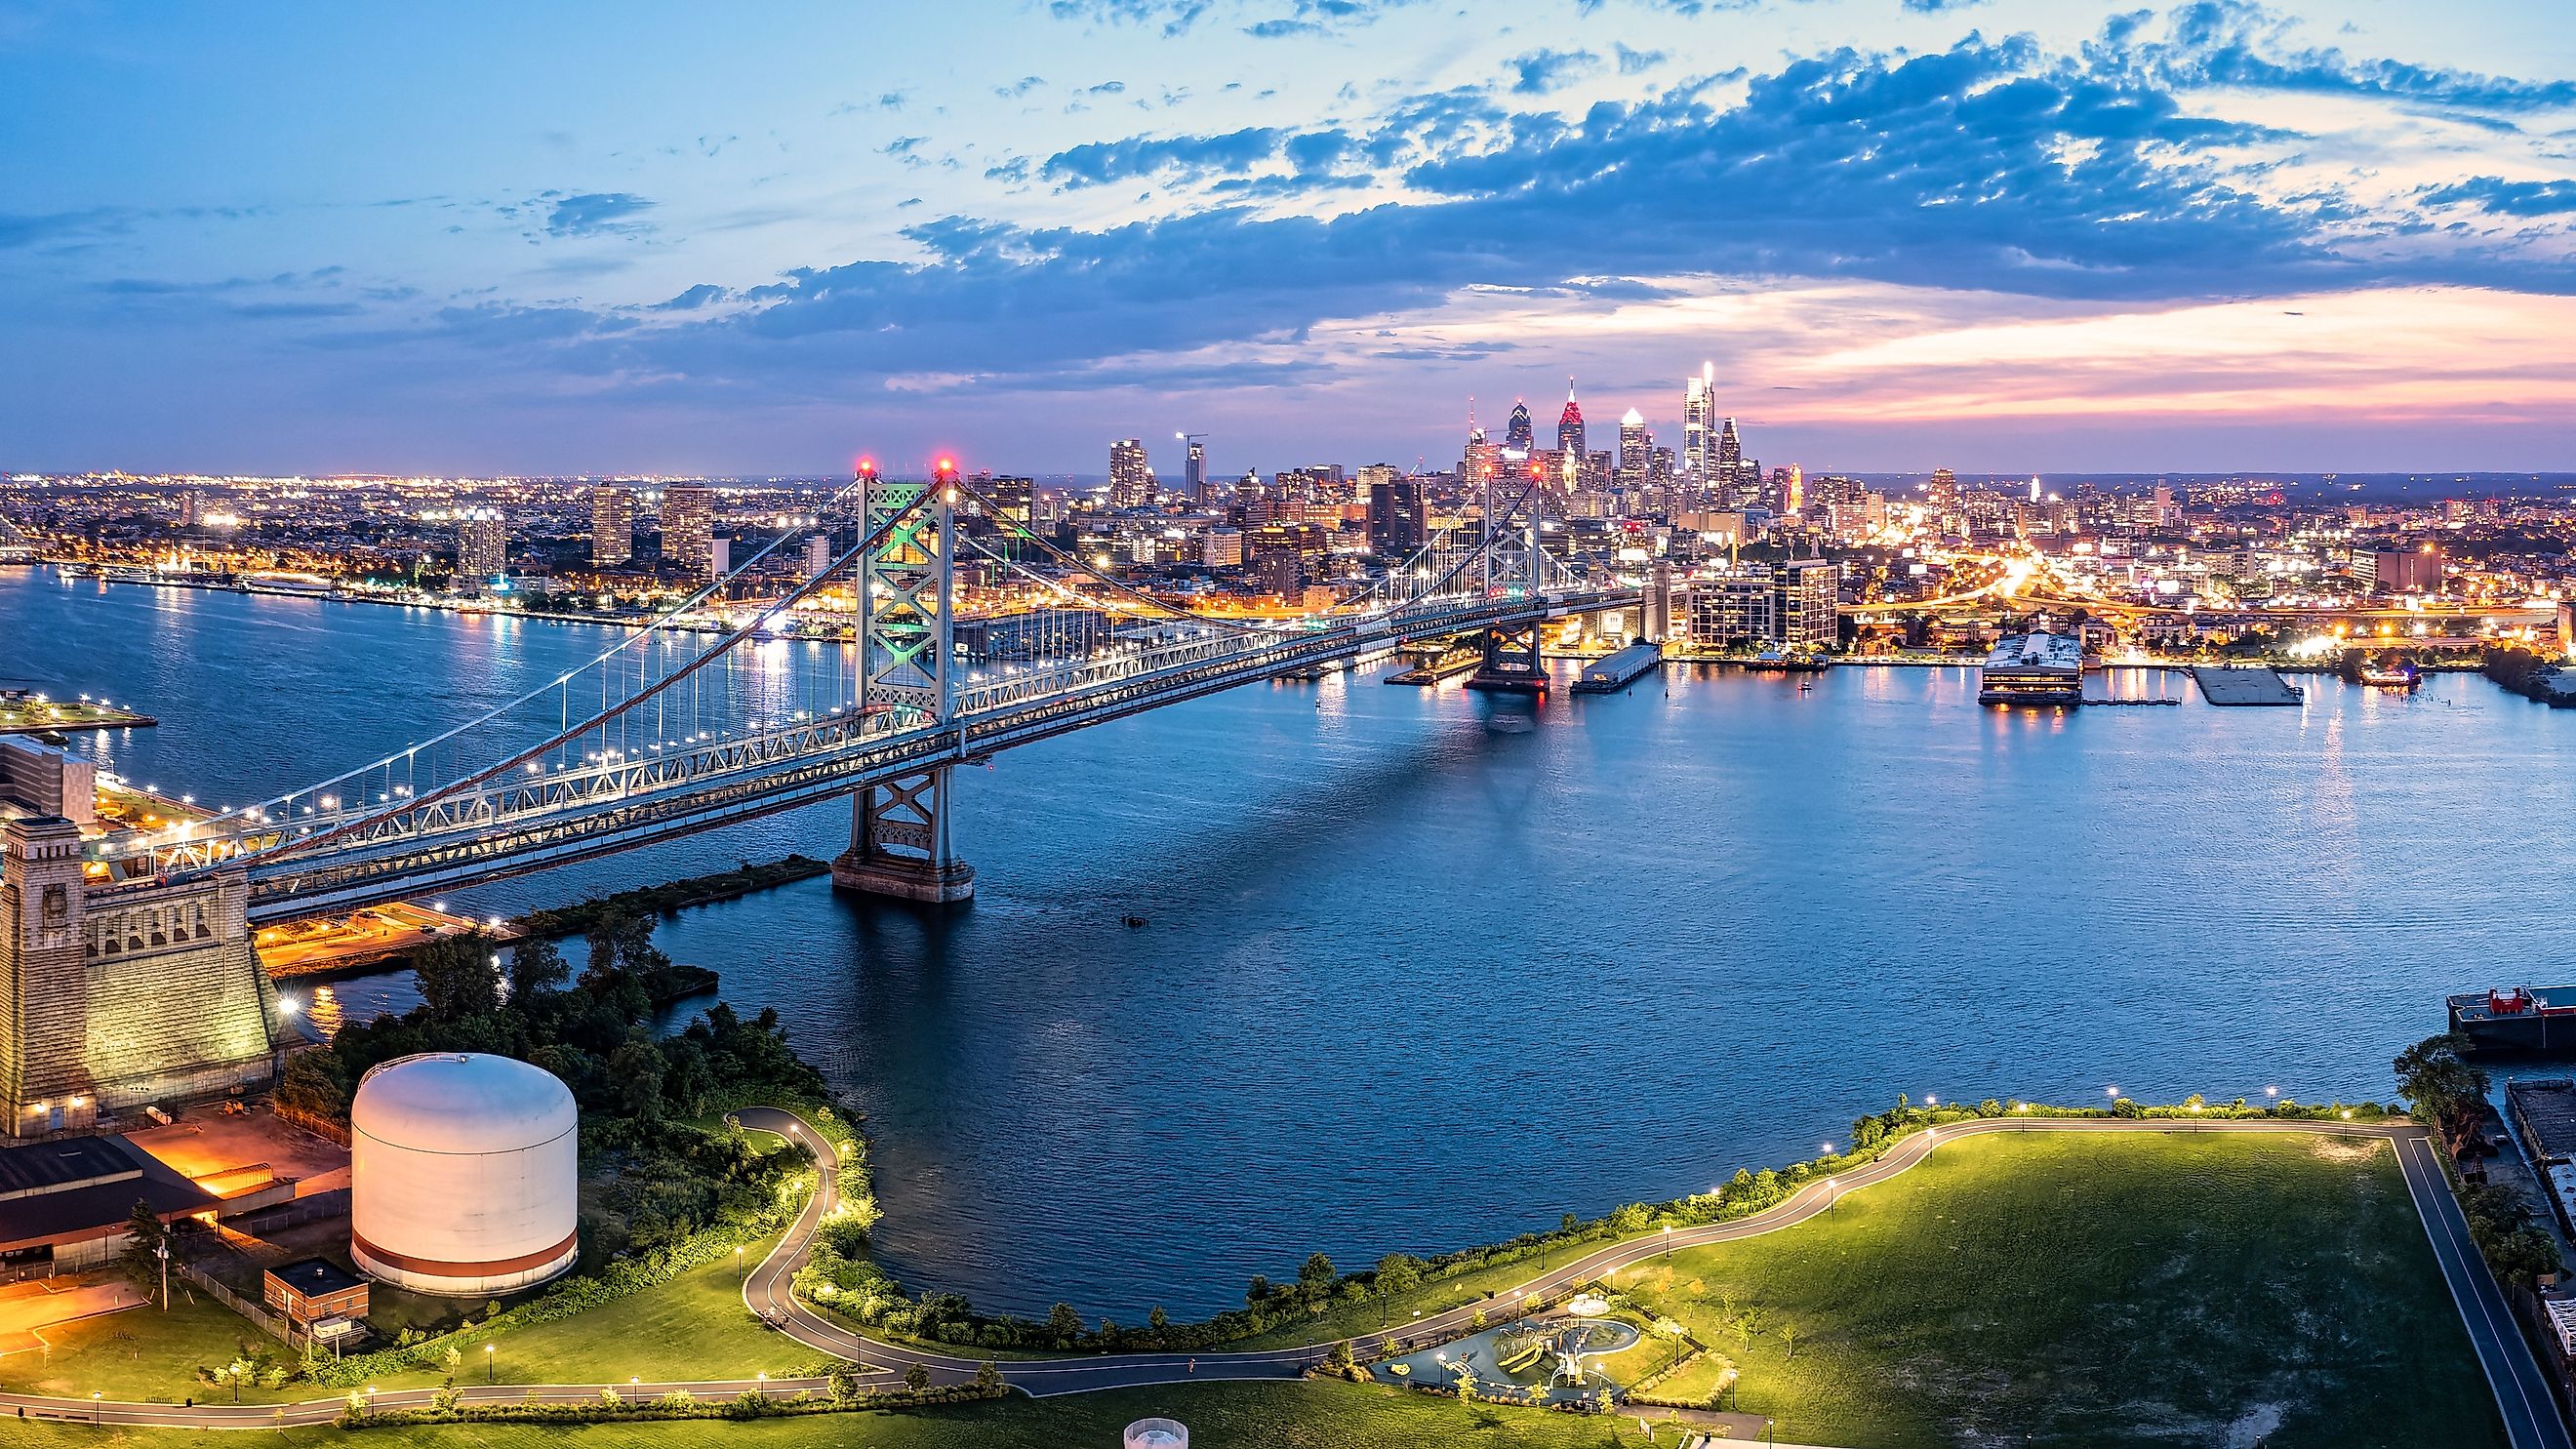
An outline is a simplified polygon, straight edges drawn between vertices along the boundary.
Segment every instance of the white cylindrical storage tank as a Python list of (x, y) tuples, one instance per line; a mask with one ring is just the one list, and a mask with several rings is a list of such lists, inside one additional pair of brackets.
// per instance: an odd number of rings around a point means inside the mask
[(1188, 1449), (1188, 1432), (1182, 1424), (1169, 1418), (1151, 1417), (1132, 1422), (1125, 1430), (1123, 1441), (1124, 1449)]
[(536, 1284), (569, 1268), (577, 1257), (577, 1107), (564, 1082), (534, 1065), (490, 1054), (437, 1053), (408, 1056), (377, 1066), (362, 1079), (352, 1103), (352, 1255), (361, 1272), (403, 1288), (431, 1294), (487, 1296)]

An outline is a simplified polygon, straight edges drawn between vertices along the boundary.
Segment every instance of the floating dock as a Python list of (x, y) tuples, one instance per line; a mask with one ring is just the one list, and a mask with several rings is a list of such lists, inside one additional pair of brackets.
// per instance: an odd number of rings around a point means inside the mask
[(1663, 658), (1661, 645), (1640, 640), (1585, 666), (1580, 672), (1572, 688), (1577, 693), (1609, 693), (1623, 688), (1638, 678), (1660, 667)]
[(2192, 666), (2190, 672), (2204, 699), (2211, 704), (2222, 706), (2298, 706), (2304, 703), (2304, 692), (2299, 686), (2291, 685), (2276, 671), (2267, 667), (2232, 667)]

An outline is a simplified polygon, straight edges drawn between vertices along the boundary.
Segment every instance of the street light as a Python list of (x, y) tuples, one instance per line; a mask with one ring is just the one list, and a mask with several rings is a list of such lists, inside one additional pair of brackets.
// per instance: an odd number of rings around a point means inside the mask
[(100, 1422), (102, 1392), (94, 1390), (90, 1396), (93, 1402), (93, 1422), (95, 1428)]
[(1672, 1230), (1672, 1224), (1666, 1223), (1662, 1225), (1663, 1243), (1663, 1256), (1668, 1262), (1670, 1254), (1670, 1238)]
[(496, 1370), (495, 1345), (489, 1342), (484, 1345), (487, 1364), (487, 1384), (496, 1384)]
[(744, 1281), (744, 1248), (738, 1244), (734, 1251), (737, 1259), (738, 1284)]

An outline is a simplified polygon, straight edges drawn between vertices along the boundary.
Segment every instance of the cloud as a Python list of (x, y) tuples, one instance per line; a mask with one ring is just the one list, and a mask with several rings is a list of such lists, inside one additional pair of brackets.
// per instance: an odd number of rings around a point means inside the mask
[(1564, 51), (1543, 49), (1514, 57), (1505, 64), (1518, 75), (1510, 90), (1519, 94), (1544, 94), (1564, 86), (1577, 76), (1600, 65), (1599, 57), (1588, 50)]
[(1016, 99), (1024, 97), (1033, 90), (1045, 84), (1044, 78), (1034, 75), (1025, 75), (1015, 82), (994, 88), (993, 95), (1003, 99)]
[(1661, 50), (1638, 50), (1620, 42), (1614, 42), (1614, 52), (1618, 73), (1622, 75), (1635, 75), (1650, 69), (1666, 59), (1667, 53)]
[[(1288, 10), (1280, 14), (1275, 0), (1225, 0), (1221, 7), (1245, 19), (1241, 27), (1244, 34), (1263, 40), (1322, 35), (1369, 24), (1386, 12), (1421, 0), (1288, 0)], [(1220, 7), (1219, 0), (1050, 0), (1047, 11), (1058, 20), (1111, 25), (1154, 25), (1168, 38), (1180, 35)], [(1273, 12), (1253, 17), (1259, 11)]]
[(2431, 205), (2474, 205), (2496, 215), (2530, 218), (2576, 214), (2576, 180), (2522, 181), (2509, 182), (2498, 176), (2474, 176), (2455, 183), (2428, 188), (2418, 194)]
[(2340, 48), (2288, 47), (2293, 26), (2266, 9), (2237, 0), (2197, 0), (2171, 11), (2163, 41), (2138, 39), (2151, 15), (2142, 11), (2112, 19), (2092, 54), (2103, 59), (2134, 47), (2129, 62), (2141, 73), (2174, 88), (2239, 87), (2264, 90), (2348, 95), (2476, 110), (2524, 112), (2576, 106), (2576, 81), (2533, 82), (2450, 68), (2420, 66), (2398, 61), (2350, 59)]
[(544, 194), (553, 200), (543, 225), (546, 233), (559, 238), (577, 238), (610, 235), (632, 235), (651, 230), (650, 225), (636, 219), (656, 203), (629, 193), (618, 192), (566, 194), (551, 192)]
[(1986, 2), (1983, 0), (1901, 0), (1902, 8), (1911, 12), (1930, 14), (1952, 12), (1967, 9)]
[(1057, 153), (1045, 162), (1039, 173), (1043, 179), (1070, 187), (1097, 185), (1154, 175), (1172, 169), (1198, 174), (1243, 172), (1279, 154), (1287, 134), (1274, 128), (1252, 127), (1218, 135), (1164, 138), (1134, 138), (1122, 141), (1088, 143)]

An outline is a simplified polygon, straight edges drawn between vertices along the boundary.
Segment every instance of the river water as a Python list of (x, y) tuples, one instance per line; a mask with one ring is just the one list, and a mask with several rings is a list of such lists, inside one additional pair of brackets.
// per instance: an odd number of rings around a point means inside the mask
[[(779, 1008), (801, 1049), (868, 1112), (887, 1212), (880, 1253), (911, 1287), (948, 1287), (985, 1306), (1040, 1313), (1057, 1298), (1131, 1322), (1156, 1302), (1189, 1316), (1232, 1304), (1249, 1274), (1285, 1277), (1315, 1248), (1346, 1264), (1488, 1240), (1810, 1154), (1895, 1096), (2178, 1099), (2182, 1094), (2385, 1097), (2394, 1051), (2441, 1026), (2441, 992), (2562, 977), (2576, 928), (2564, 912), (2562, 825), (2576, 815), (2576, 722), (2458, 675), (2401, 698), (2314, 678), (2302, 709), (2207, 707), (2176, 674), (2122, 674), (2112, 689), (2187, 696), (2183, 706), (2010, 716), (1977, 707), (1971, 670), (1854, 668), (1796, 682), (1677, 668), (1624, 694), (1529, 703), (1344, 678), (1241, 689), (1015, 752), (959, 777), (958, 847), (981, 871), (975, 905), (945, 918), (802, 885), (688, 913), (661, 931), (676, 958), (717, 968), (738, 1006)], [(597, 651), (603, 628), (89, 582), (0, 571), (0, 676), (133, 702), (163, 726), (83, 738), (78, 748), (140, 783), (237, 802), (371, 758)], [(450, 906), (500, 912), (846, 841), (847, 810), (825, 807), (473, 893)], [(409, 997), (387, 979), (343, 988), (353, 1010)]]

